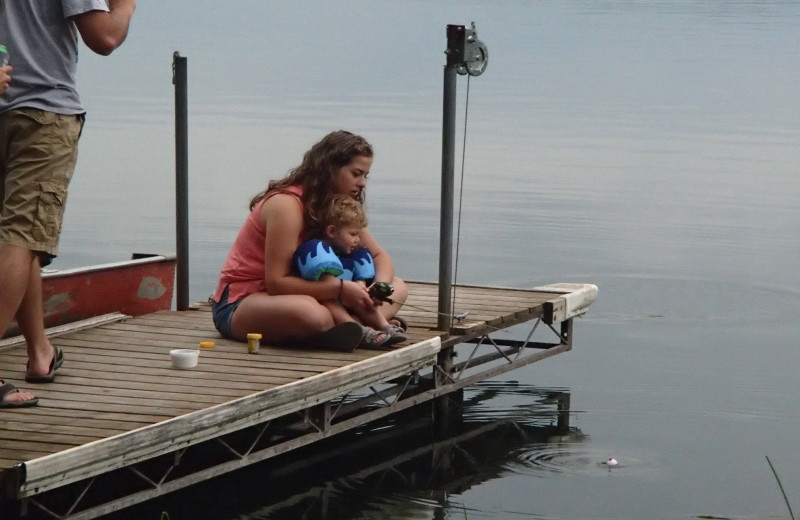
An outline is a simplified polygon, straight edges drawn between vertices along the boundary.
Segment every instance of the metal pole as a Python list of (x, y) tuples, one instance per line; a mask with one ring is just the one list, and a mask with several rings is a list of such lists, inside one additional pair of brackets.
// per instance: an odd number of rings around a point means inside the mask
[(452, 307), (451, 303), (453, 228), (455, 131), (456, 93), (457, 65), (461, 58), (461, 53), (457, 50), (460, 42), (464, 41), (464, 26), (447, 25), (447, 63), (444, 69), (442, 158), (440, 235), (438, 313), (438, 330), (450, 331), (452, 319)]
[(177, 310), (181, 311), (189, 309), (189, 272), (188, 263), (189, 259), (188, 218), (188, 128), (187, 89), (187, 57), (182, 57), (175, 51), (173, 57), (173, 82), (175, 86), (175, 135), (176, 157), (176, 240), (177, 244), (176, 290)]

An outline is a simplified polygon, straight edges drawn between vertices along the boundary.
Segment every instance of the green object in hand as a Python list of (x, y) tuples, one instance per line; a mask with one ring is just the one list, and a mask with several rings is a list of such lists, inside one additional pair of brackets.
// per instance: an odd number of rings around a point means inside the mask
[(369, 291), (370, 296), (377, 299), (384, 300), (388, 300), (393, 293), (394, 289), (390, 282), (376, 282), (370, 286)]

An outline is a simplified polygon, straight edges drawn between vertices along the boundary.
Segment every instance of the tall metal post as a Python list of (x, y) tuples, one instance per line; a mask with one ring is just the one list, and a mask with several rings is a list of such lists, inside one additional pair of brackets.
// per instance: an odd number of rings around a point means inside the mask
[(474, 21), (469, 29), (462, 25), (447, 25), (446, 65), (444, 69), (442, 157), (439, 275), (438, 310), (438, 329), (449, 332), (452, 322), (452, 310), (451, 293), (453, 278), (453, 228), (455, 133), (456, 87), (457, 74), (477, 76), (484, 72), (488, 64), (488, 49), (477, 37)]
[(188, 134), (187, 57), (182, 58), (176, 50), (173, 55), (173, 80), (175, 91), (175, 135), (176, 157), (176, 240), (177, 244), (176, 291), (177, 310), (187, 310), (189, 306), (189, 272), (188, 205)]
[(447, 61), (444, 71), (443, 106), (442, 163), (441, 188), (439, 275), (438, 308), (438, 330), (450, 331), (452, 317), (451, 291), (453, 270), (452, 266), (454, 185), (455, 127), (457, 65), (463, 62), (464, 26), (456, 25), (447, 25)]
[[(447, 25), (446, 65), (444, 69), (442, 160), (440, 236), (438, 310), (438, 329), (449, 333), (452, 323), (452, 309), (451, 292), (453, 280), (453, 229), (455, 136), (456, 86), (457, 74), (481, 75), (488, 65), (488, 50), (484, 44), (478, 40), (474, 22), (469, 30), (464, 25)], [(436, 398), (434, 402), (434, 417), (440, 432), (446, 432), (451, 421), (458, 417), (455, 412), (461, 408), (464, 393), (456, 392)], [(454, 346), (440, 350), (437, 356), (434, 384), (439, 387), (449, 384), (453, 370)]]

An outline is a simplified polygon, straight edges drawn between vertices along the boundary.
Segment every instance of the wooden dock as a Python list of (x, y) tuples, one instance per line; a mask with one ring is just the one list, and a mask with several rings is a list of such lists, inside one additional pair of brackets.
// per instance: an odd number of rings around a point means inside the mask
[[(466, 319), (454, 322), (450, 331), (437, 331), (437, 284), (412, 282), (407, 307), (400, 313), (409, 323), (409, 340), (390, 351), (358, 350), (352, 353), (262, 345), (259, 355), (248, 354), (245, 344), (222, 339), (212, 326), (209, 307), (203, 303), (188, 311), (162, 311), (133, 318), (115, 313), (51, 332), (51, 341), (65, 352), (65, 362), (54, 383), (33, 388), (41, 401), (38, 407), (0, 411), (0, 518), (91, 519), (280, 454), (425, 403), (440, 413), (457, 404), (463, 387), (571, 349), (573, 318), (584, 313), (597, 296), (596, 286), (583, 284), (557, 284), (527, 290), (470, 286), (455, 287), (454, 314), (470, 311)], [(25, 346), (21, 340), (12, 338), (0, 342), (0, 375), (24, 388)], [(201, 349), (198, 367), (188, 370), (172, 369), (168, 351), (175, 348), (197, 348), (200, 341), (215, 341), (213, 349)], [(525, 323), (531, 324), (531, 333), (524, 340), (496, 338), (499, 330)]]

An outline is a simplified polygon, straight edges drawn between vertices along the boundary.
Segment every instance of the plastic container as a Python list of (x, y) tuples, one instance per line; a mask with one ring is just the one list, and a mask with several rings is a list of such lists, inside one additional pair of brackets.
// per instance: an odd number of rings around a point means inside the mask
[(262, 335), (258, 333), (250, 333), (247, 335), (248, 345), (248, 352), (252, 354), (257, 354), (260, 349), (260, 342)]
[(199, 350), (195, 349), (174, 349), (170, 351), (170, 356), (172, 360), (172, 364), (174, 368), (185, 369), (196, 367), (198, 363), (199, 354)]

